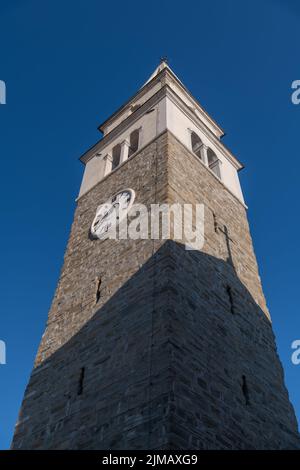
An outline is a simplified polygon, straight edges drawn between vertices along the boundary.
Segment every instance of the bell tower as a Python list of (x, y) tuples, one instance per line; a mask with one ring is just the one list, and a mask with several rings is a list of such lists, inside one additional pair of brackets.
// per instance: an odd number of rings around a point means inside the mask
[[(263, 293), (247, 219), (247, 212), (238, 175), (243, 166), (222, 142), (223, 131), (191, 94), (163, 60), (142, 88), (98, 128), (104, 136), (80, 158), (85, 168), (63, 266), (35, 363), (24, 397), (12, 444), (14, 449), (300, 449), (296, 418), (285, 387), (282, 367), (278, 357), (270, 317)], [(187, 204), (204, 206), (204, 246), (198, 250), (186, 250), (184, 244), (174, 239), (102, 239), (98, 235), (109, 229), (108, 211), (102, 213), (98, 206), (110, 200), (113, 205), (117, 199), (129, 213), (133, 204)]]

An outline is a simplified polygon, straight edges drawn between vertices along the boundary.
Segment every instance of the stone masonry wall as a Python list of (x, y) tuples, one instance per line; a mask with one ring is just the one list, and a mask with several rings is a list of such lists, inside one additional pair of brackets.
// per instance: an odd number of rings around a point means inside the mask
[[(79, 199), (59, 281), (33, 371), (25, 393), (12, 447), (26, 449), (138, 449), (293, 448), (299, 446), (295, 416), (288, 397), (257, 269), (245, 208), (202, 164), (169, 133), (164, 133)], [(97, 206), (117, 191), (130, 187), (136, 191), (136, 202), (147, 204), (158, 202), (205, 203), (205, 244), (202, 251), (186, 251), (180, 242), (155, 240), (90, 240), (89, 231)], [(96, 304), (96, 287), (101, 277), (100, 299)]]
[[(155, 261), (153, 255), (161, 243), (150, 240), (124, 241), (106, 240), (90, 240), (89, 231), (97, 206), (119, 190), (130, 187), (136, 191), (136, 202), (146, 203), (165, 200), (167, 196), (167, 162), (166, 155), (167, 133), (112, 173), (79, 200), (76, 210), (59, 282), (51, 308), (45, 332), (40, 345), (33, 372), (26, 391), (13, 443), (13, 448), (108, 448), (145, 447), (148, 437), (149, 419), (158, 419), (149, 412), (149, 386), (151, 375), (149, 360), (152, 336), (153, 284), (155, 280)], [(161, 377), (162, 387), (155, 392), (159, 405), (163, 407), (163, 396), (167, 394), (168, 388), (164, 373)], [(101, 277), (101, 295), (97, 305), (95, 300), (96, 282)], [(78, 384), (84, 367), (83, 393), (78, 395)], [(160, 425), (160, 443), (166, 442), (165, 431)], [(156, 301), (164, 308), (165, 295)], [(163, 350), (160, 356), (161, 367), (165, 367)], [(163, 411), (159, 411), (159, 421), (161, 422)], [(162, 276), (160, 283), (166, 282)]]
[(175, 139), (171, 134), (168, 140), (168, 202), (193, 203), (203, 203), (205, 207), (205, 244), (202, 251), (186, 251), (178, 244), (172, 244), (170, 250), (173, 268), (170, 284), (173, 288), (170, 302), (172, 315), (170, 326), (173, 345), (171, 368), (173, 397), (172, 408), (171, 444), (176, 448), (186, 447), (202, 449), (264, 449), (299, 448), (300, 444), (295, 415), (284, 384), (283, 371), (277, 354), (275, 341), (260, 281), (245, 209), (200, 162)]

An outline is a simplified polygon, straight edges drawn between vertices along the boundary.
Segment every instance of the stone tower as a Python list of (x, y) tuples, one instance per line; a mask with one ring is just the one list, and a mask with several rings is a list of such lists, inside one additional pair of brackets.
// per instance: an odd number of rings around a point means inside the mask
[[(61, 274), (31, 376), (24, 397), (12, 444), (12, 449), (279, 449), (300, 447), (296, 419), (284, 384), (283, 371), (278, 357), (270, 319), (261, 285), (247, 220), (247, 213), (237, 173), (243, 167), (222, 142), (222, 130), (192, 96), (166, 63), (162, 62), (150, 78), (136, 94), (99, 127), (104, 137), (81, 157), (85, 170)], [(188, 250), (177, 240), (144, 239), (126, 240), (101, 239), (91, 236), (91, 228), (98, 206), (115, 194), (128, 188), (134, 191), (136, 202), (149, 206), (154, 203), (203, 204), (205, 209), (204, 247), (200, 250)]]

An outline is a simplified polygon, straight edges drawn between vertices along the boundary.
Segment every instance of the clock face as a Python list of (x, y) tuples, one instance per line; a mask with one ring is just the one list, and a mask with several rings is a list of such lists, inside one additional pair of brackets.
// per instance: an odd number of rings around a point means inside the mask
[(91, 227), (91, 231), (92, 235), (96, 238), (103, 239), (107, 237), (112, 228), (116, 226), (126, 215), (130, 209), (133, 203), (135, 196), (135, 192), (131, 189), (124, 189), (113, 196), (107, 201), (101, 205), (97, 208), (96, 215), (92, 223)]

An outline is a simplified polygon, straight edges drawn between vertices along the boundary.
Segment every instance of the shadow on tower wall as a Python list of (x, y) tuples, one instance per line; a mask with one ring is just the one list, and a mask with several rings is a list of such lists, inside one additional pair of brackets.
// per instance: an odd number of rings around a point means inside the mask
[(173, 241), (167, 241), (138, 272), (130, 278), (108, 302), (103, 305), (78, 333), (33, 371), (25, 395), (12, 446), (15, 449), (269, 449), (300, 448), (296, 419), (284, 384), (282, 368), (277, 354), (271, 324), (237, 276), (232, 264), (198, 251), (186, 251), (183, 246)]

